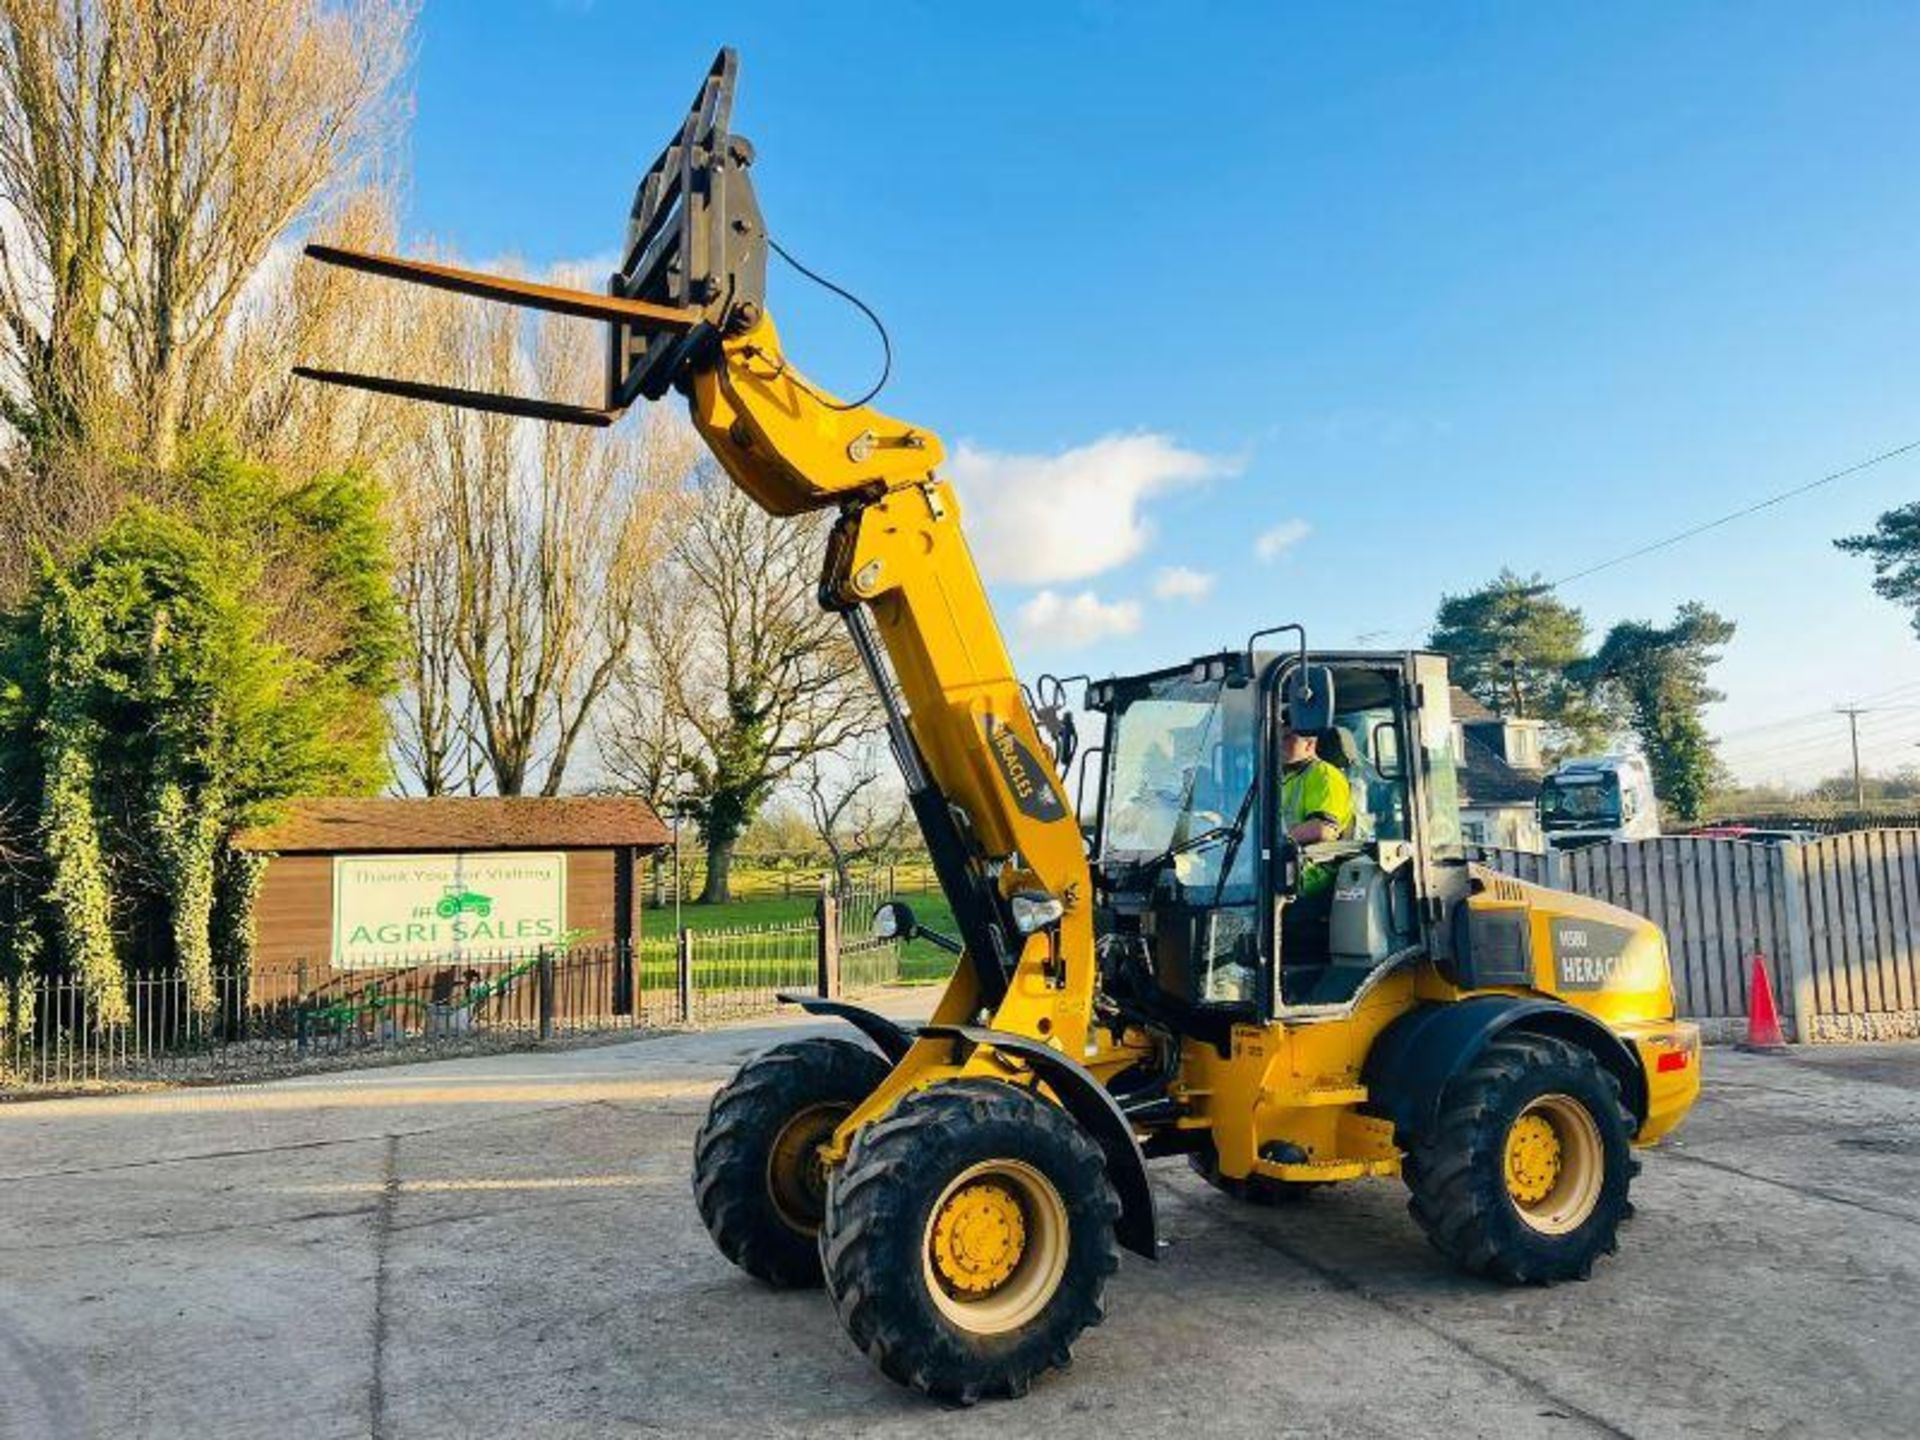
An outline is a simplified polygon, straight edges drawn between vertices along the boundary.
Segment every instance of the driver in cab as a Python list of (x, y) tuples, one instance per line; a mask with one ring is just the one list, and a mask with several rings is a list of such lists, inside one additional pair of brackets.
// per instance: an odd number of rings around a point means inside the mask
[[(1317, 736), (1310, 732), (1298, 732), (1288, 727), (1281, 731), (1281, 755), (1283, 770), (1280, 802), (1281, 824), (1286, 835), (1300, 847), (1346, 838), (1353, 832), (1354, 804), (1348, 777), (1336, 766), (1319, 757)], [(1318, 902), (1329, 892), (1335, 879), (1334, 869), (1305, 859), (1300, 872), (1299, 899)]]
[[(1350, 783), (1343, 770), (1318, 755), (1317, 735), (1283, 726), (1280, 738), (1282, 768), (1279, 817), (1284, 835), (1298, 848), (1348, 838), (1354, 831), (1355, 812)], [(1336, 869), (1302, 856), (1297, 893), (1286, 908), (1282, 924), (1282, 950), (1289, 963), (1325, 964), (1327, 956), (1330, 912)], [(1253, 998), (1254, 970), (1243, 955), (1210, 959), (1204, 997), (1210, 1001), (1243, 1001)], [(1198, 867), (1203, 857), (1180, 857)], [(1181, 872), (1182, 883), (1193, 884), (1193, 877)]]

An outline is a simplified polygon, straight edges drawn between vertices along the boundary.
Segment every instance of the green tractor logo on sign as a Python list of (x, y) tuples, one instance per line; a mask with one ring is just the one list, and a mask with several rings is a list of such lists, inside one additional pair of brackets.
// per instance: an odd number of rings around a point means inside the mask
[(483, 918), (490, 916), (492, 909), (492, 898), (470, 890), (454, 882), (443, 887), (443, 893), (435, 907), (436, 914), (444, 919), (452, 919), (464, 913), (473, 913)]

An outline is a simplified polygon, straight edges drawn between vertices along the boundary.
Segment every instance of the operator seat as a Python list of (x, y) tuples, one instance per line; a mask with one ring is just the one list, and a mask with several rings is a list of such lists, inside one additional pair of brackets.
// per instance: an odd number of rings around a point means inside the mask
[(1373, 839), (1374, 824), (1369, 801), (1367, 766), (1352, 731), (1336, 725), (1316, 733), (1316, 752), (1319, 758), (1339, 769), (1347, 777), (1354, 809), (1352, 822), (1341, 840), (1365, 843)]
[(1339, 725), (1315, 732), (1318, 757), (1349, 773), (1360, 763), (1359, 749), (1351, 732)]

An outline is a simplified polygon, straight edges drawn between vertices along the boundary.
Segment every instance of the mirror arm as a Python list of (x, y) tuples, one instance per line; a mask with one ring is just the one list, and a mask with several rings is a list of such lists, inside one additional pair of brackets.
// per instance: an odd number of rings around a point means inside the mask
[(1297, 637), (1297, 653), (1298, 663), (1303, 666), (1307, 663), (1307, 637), (1303, 624), (1290, 623), (1257, 630), (1250, 635), (1246, 643), (1245, 654), (1247, 672), (1251, 677), (1255, 672), (1254, 646), (1258, 640), (1271, 636), (1291, 633)]
[(905, 937), (907, 939), (924, 939), (946, 953), (957, 956), (964, 953), (964, 946), (959, 940), (917, 924), (913, 928), (912, 934)]

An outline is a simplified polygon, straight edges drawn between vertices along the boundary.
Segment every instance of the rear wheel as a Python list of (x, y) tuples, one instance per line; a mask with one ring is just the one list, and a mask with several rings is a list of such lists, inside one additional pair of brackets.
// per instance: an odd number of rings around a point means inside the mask
[(750, 1060), (714, 1098), (695, 1145), (694, 1191), (699, 1212), (718, 1248), (741, 1269), (783, 1289), (821, 1283), (817, 1235), (824, 1210), (825, 1178), (817, 1151), (852, 1110), (878, 1087), (891, 1068), (881, 1056), (856, 1042), (822, 1036), (779, 1045)]
[(911, 1094), (855, 1138), (846, 1161), (831, 1178), (820, 1241), (828, 1292), (852, 1340), (889, 1378), (927, 1393), (968, 1405), (983, 1395), (1020, 1395), (1040, 1372), (1069, 1364), (1072, 1343), (1085, 1328), (1101, 1320), (1104, 1285), (1119, 1263), (1114, 1227), (1120, 1208), (1098, 1147), (1062, 1109), (1021, 1088), (995, 1081), (960, 1081)]
[(1438, 1125), (1410, 1149), (1402, 1170), (1412, 1193), (1409, 1209), (1435, 1246), (1463, 1269), (1513, 1283), (1544, 1283), (1587, 1278), (1596, 1259), (1617, 1249), (1616, 1229), (1629, 1212), (1628, 1187), (1637, 1167), (1629, 1152), (1630, 1118), (1621, 1103), (1618, 1080), (1587, 1049), (1551, 1036), (1509, 1035), (1496, 1040), (1445, 1090)]

